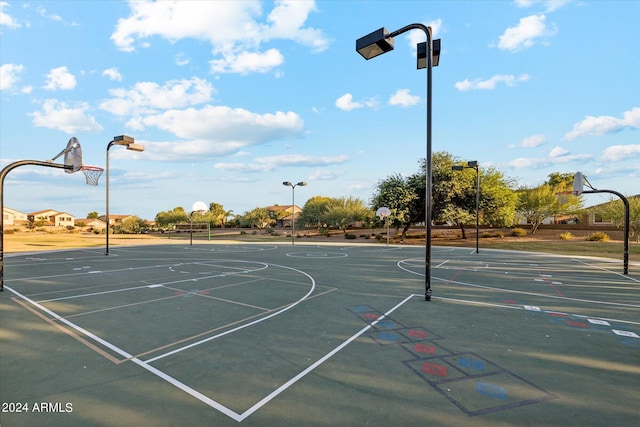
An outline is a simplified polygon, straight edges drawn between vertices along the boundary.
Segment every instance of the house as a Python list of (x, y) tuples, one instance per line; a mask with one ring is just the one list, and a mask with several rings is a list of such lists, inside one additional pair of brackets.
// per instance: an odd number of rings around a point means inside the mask
[[(588, 226), (599, 227), (609, 226), (613, 226), (615, 224), (611, 218), (604, 218), (601, 214), (597, 213), (598, 208), (606, 205), (615, 201), (620, 200), (617, 196), (611, 201), (592, 206), (586, 209), (584, 214), (581, 220)], [(636, 199), (640, 198), (640, 194), (631, 196), (627, 196), (627, 200), (632, 198)]]
[(11, 208), (3, 206), (3, 228), (12, 226), (28, 222), (27, 214), (21, 212)]
[(296, 220), (302, 211), (302, 209), (296, 205), (273, 205), (265, 208), (269, 213), (269, 217), (275, 221), (277, 227), (292, 227), (292, 220)]
[(66, 227), (74, 227), (75, 217), (69, 213), (52, 210), (46, 210), (38, 211), (27, 214), (27, 220), (31, 223), (39, 222), (40, 221), (44, 222), (44, 225), (48, 225)]
[(96, 218), (86, 218), (82, 219), (75, 219), (75, 226), (78, 227), (93, 229), (98, 230), (103, 230), (106, 228), (106, 224), (103, 220)]
[[(133, 216), (135, 215), (120, 215), (110, 214), (109, 217), (109, 226), (112, 227), (115, 225), (121, 224), (125, 219)], [(100, 220), (104, 223), (106, 223), (106, 215), (102, 215), (97, 218)]]

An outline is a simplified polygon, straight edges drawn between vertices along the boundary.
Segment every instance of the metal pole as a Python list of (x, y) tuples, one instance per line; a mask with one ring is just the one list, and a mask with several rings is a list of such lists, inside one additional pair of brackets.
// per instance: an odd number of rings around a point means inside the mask
[(426, 209), (425, 207), (426, 232), (425, 241), (426, 239), (425, 272), (425, 301), (430, 301), (432, 293), (431, 284), (431, 235), (432, 229), (431, 225), (432, 209), (432, 40), (431, 27), (421, 26), (426, 35), (427, 57), (427, 113), (426, 157)]
[(4, 266), (3, 262), (4, 256), (4, 205), (3, 201), (4, 193), (4, 180), (7, 174), (16, 167), (27, 165), (32, 165), (73, 170), (73, 166), (68, 166), (61, 164), (32, 160), (24, 160), (20, 161), (17, 161), (8, 165), (0, 171), (0, 291), (4, 291), (4, 279), (3, 274)]
[(295, 245), (294, 235), (295, 233), (295, 188), (297, 184), (293, 185), (292, 186), (292, 234), (291, 232), (292, 245)]
[(617, 196), (623, 201), (624, 207), (624, 232), (623, 267), (623, 274), (628, 276), (629, 258), (629, 250), (630, 208), (628, 199), (622, 194), (616, 191), (610, 190), (598, 190), (594, 189), (589, 191), (583, 191), (582, 194), (589, 193), (609, 193), (613, 194)]
[(476, 254), (480, 253), (479, 252), (479, 212), (480, 190), (480, 185), (479, 166), (475, 166), (477, 178), (476, 183), (477, 184), (476, 193)]
[(114, 143), (113, 139), (108, 145), (106, 151), (106, 211), (105, 215), (106, 221), (106, 242), (105, 255), (109, 256), (109, 241), (110, 228), (109, 205), (109, 178), (110, 174), (109, 159), (109, 150)]
[(190, 218), (190, 246), (192, 246), (193, 238), (192, 218), (192, 216), (194, 212), (192, 211), (189, 216)]

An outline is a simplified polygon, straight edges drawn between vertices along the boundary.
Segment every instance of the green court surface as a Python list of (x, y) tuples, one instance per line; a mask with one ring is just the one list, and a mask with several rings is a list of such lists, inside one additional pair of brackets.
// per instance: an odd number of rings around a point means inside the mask
[(640, 265), (632, 263), (626, 276), (619, 261), (519, 252), (434, 247), (431, 259), (433, 298), (425, 302), (425, 248), (375, 245), (278, 245), (239, 243), (116, 247), (106, 257), (100, 248), (5, 256), (4, 290), (0, 295), (0, 426), (484, 426), (640, 426)]

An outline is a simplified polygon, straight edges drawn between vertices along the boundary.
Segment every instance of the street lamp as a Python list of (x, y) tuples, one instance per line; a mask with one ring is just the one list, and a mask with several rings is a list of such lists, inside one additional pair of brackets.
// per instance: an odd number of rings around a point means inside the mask
[(432, 91), (432, 67), (439, 65), (440, 47), (440, 39), (432, 40), (431, 28), (418, 23), (408, 25), (389, 34), (384, 27), (356, 40), (356, 51), (367, 60), (392, 50), (394, 46), (394, 37), (413, 29), (419, 29), (425, 32), (427, 41), (418, 44), (417, 69), (427, 68), (427, 100), (426, 123), (426, 168), (425, 223), (426, 227), (425, 246), (426, 244), (425, 300), (430, 302), (432, 293), (431, 284), (431, 228), (432, 206)]
[(295, 231), (295, 187), (298, 186), (306, 186), (308, 182), (298, 182), (297, 184), (293, 184), (288, 181), (286, 181), (282, 183), (284, 186), (288, 186), (292, 188), (292, 222), (291, 220), (292, 226), (291, 237), (292, 241), (292, 245), (294, 245)]
[(467, 161), (467, 166), (457, 165), (452, 166), (452, 171), (461, 171), (465, 168), (471, 168), (475, 169), (476, 173), (476, 254), (479, 253), (479, 211), (480, 189), (479, 166), (477, 161)]
[(122, 135), (116, 136), (109, 142), (106, 149), (106, 214), (105, 212), (106, 220), (106, 244), (105, 255), (109, 255), (109, 237), (110, 229), (109, 206), (109, 176), (110, 172), (109, 163), (109, 149), (114, 145), (125, 146), (129, 150), (139, 152), (143, 152), (145, 148), (143, 144), (134, 144), (134, 138), (126, 135)]

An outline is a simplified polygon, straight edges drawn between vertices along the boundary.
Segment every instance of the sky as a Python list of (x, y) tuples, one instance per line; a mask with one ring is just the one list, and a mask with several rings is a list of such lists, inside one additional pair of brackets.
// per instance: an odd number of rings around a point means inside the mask
[[(215, 202), (236, 214), (275, 204), (302, 206), (311, 196), (354, 197), (369, 203), (380, 180), (395, 174), (413, 175), (426, 154), (427, 71), (416, 69), (416, 44), (427, 40), (423, 30), (410, 30), (394, 38), (394, 50), (367, 61), (355, 51), (355, 40), (384, 26), (389, 32), (417, 22), (431, 27), (434, 39), (441, 39), (441, 56), (432, 78), (432, 151), (445, 151), (462, 161), (477, 160), (481, 167), (495, 167), (518, 186), (538, 186), (552, 173), (583, 173), (596, 189), (610, 189), (629, 195), (640, 193), (640, 5), (638, 1), (225, 1), (0, 1), (0, 168), (21, 160), (51, 161), (75, 136), (81, 144), (84, 165), (104, 167), (109, 157), (109, 214), (132, 214), (152, 221), (157, 213), (180, 206), (189, 212), (196, 201)], [(28, 213), (49, 208), (84, 218), (91, 212), (106, 213), (106, 172), (97, 186), (86, 186), (84, 175), (42, 166), (20, 166), (5, 175), (4, 206)], [(137, 152), (109, 143), (117, 135), (131, 135), (146, 151)], [(586, 206), (609, 200), (609, 195), (585, 195)], [(293, 190), (282, 181), (309, 183)]]

